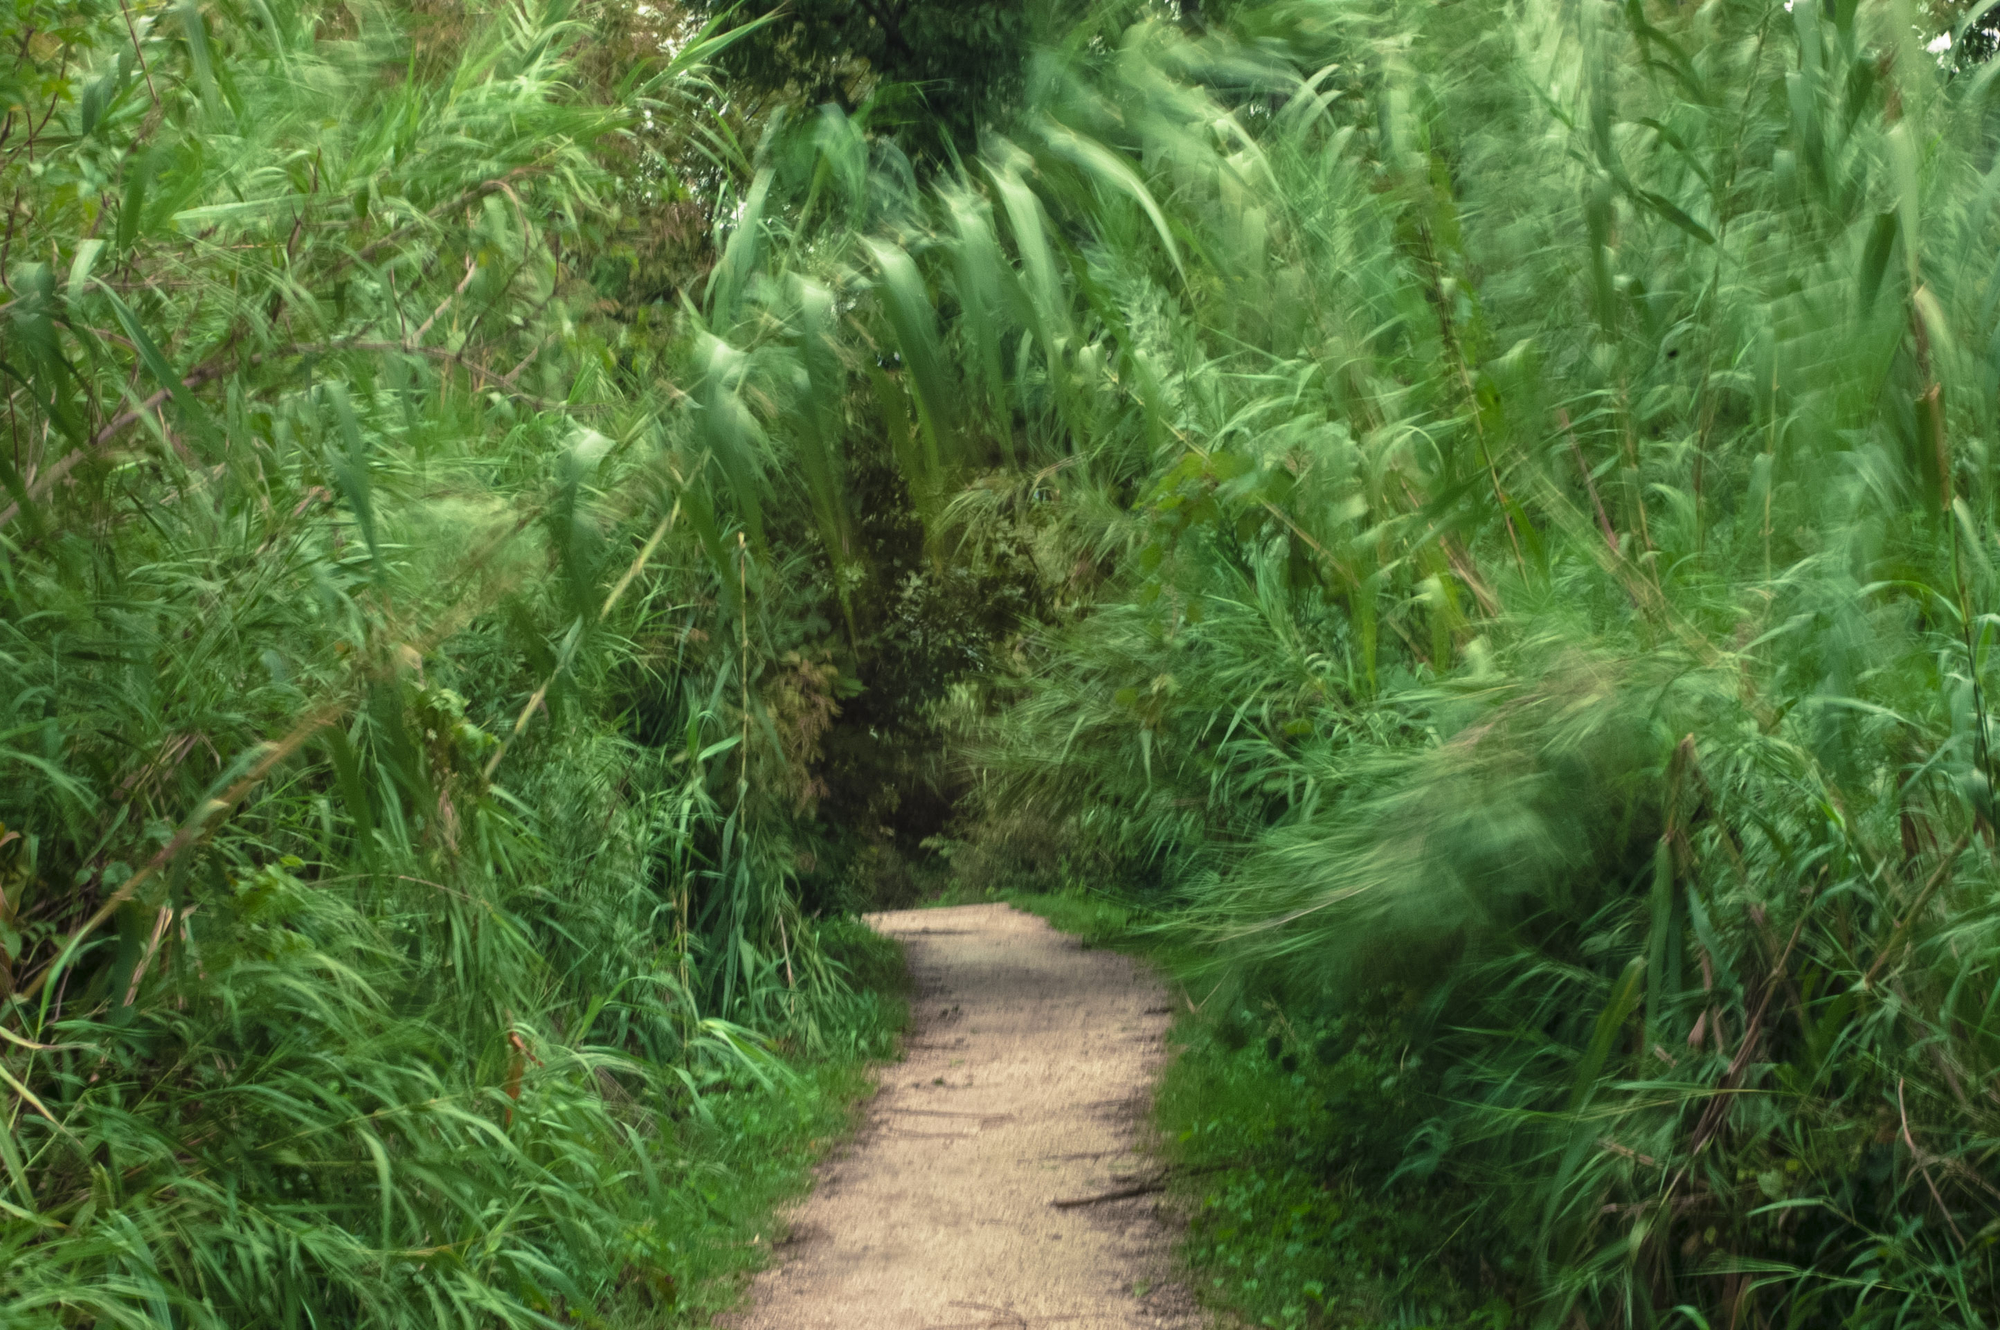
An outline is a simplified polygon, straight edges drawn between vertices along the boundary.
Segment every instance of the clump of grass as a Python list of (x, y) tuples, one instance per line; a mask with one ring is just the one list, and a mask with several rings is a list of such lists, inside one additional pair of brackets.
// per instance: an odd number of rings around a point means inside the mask
[(1515, 1323), (1510, 1303), (1480, 1291), (1477, 1273), (1448, 1258), (1467, 1248), (1453, 1212), (1462, 1199), (1414, 1186), (1384, 1186), (1402, 1156), (1409, 1117), (1423, 1103), (1398, 1018), (1385, 1012), (1295, 1024), (1296, 1008), (1225, 1003), (1218, 995), (1198, 1014), (1184, 1013), (1175, 1033), (1176, 1053), (1155, 1096), (1155, 1117), (1189, 1227), (1180, 1249), (1192, 1287), (1212, 1302), (1234, 1308), (1255, 1325), (1291, 1328), (1312, 1325), (1401, 1328), (1471, 1326), (1500, 1330)]
[(1011, 892), (1000, 897), (1015, 908), (1042, 918), (1059, 930), (1079, 938), (1086, 949), (1129, 949), (1138, 943), (1143, 913), (1131, 905), (1082, 890), (1072, 889), (1045, 893)]

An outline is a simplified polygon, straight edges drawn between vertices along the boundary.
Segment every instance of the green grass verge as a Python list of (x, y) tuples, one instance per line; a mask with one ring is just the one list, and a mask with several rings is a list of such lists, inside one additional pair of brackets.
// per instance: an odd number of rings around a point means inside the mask
[(1156, 1090), (1154, 1116), (1163, 1156), (1179, 1176), (1173, 1192), (1189, 1222), (1179, 1253), (1189, 1285), (1205, 1302), (1252, 1325), (1287, 1330), (1340, 1327), (1344, 1330), (1506, 1330), (1516, 1322), (1511, 1307), (1471, 1292), (1455, 1276), (1463, 1235), (1453, 1231), (1454, 1198), (1405, 1184), (1389, 1194), (1386, 1173), (1401, 1156), (1412, 1107), (1399, 1092), (1407, 1072), (1392, 1006), (1302, 1030), (1273, 1006), (1254, 1008), (1196, 976), (1201, 958), (1181, 945), (1156, 913), (1106, 894), (1068, 889), (1057, 893), (1004, 892), (994, 895), (1092, 946), (1140, 956), (1158, 967), (1184, 999), (1170, 1037), (1175, 1050)]
[[(1060, 931), (1077, 937), (1086, 948), (1102, 948), (1141, 953), (1147, 950), (1142, 930), (1152, 921), (1141, 909), (1100, 894), (1071, 891), (1048, 893), (1004, 891), (984, 895), (978, 899), (1001, 901), (1043, 918)], [(945, 905), (975, 903), (971, 901), (945, 898), (935, 904)]]
[(767, 1264), (781, 1224), (776, 1212), (807, 1189), (813, 1166), (858, 1123), (858, 1107), (874, 1090), (870, 1067), (893, 1056), (907, 1017), (907, 982), (899, 943), (856, 925), (822, 930), (830, 955), (847, 967), (855, 992), (822, 1015), (818, 1053), (798, 1052), (788, 1059), (793, 1075), (766, 1086), (751, 1084), (704, 1096), (704, 1113), (686, 1120), (670, 1156), (683, 1175), (668, 1204), (653, 1221), (666, 1236), (669, 1275), (655, 1280), (637, 1301), (653, 1303), (654, 1314), (635, 1317), (627, 1327), (707, 1327), (715, 1314), (742, 1304), (752, 1274)]

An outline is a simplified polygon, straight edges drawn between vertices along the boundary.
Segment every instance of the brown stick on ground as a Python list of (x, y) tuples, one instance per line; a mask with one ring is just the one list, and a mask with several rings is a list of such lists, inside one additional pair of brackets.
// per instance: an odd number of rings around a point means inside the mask
[(1088, 1196), (1053, 1200), (1050, 1204), (1055, 1209), (1069, 1209), (1106, 1202), (1128, 1199), (1164, 1190), (1166, 1183), (1163, 1177), (1130, 1186)]

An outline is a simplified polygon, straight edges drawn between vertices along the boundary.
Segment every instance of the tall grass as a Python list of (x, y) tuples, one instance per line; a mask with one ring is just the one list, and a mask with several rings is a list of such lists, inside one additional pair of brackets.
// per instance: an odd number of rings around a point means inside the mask
[[(890, 140), (832, 110), (775, 124), (749, 163), (705, 113), (698, 42), (609, 111), (569, 92), (563, 13), (484, 24), (449, 78), (416, 80), (372, 20), (337, 29), (286, 11), (97, 12), (58, 48), (26, 43), (55, 108), (5, 168), (39, 206), (14, 214), (6, 646), (12, 1113), (8, 1216), (50, 1304), (114, 1286), (91, 1315), (256, 1319), (286, 1279), (333, 1281), (361, 1319), (566, 1314), (647, 1264), (609, 1239), (646, 1189), (653, 1102), (763, 1069), (747, 1027), (827, 1039), (840, 984), (797, 901), (830, 832), (811, 823), (850, 660), (891, 628), (955, 688), (924, 721), (961, 728), (973, 805), (993, 831), (1146, 888), (1274, 1029), (1395, 1031), (1413, 1126), (1383, 1158), (1324, 1154), (1327, 1183), (1441, 1197), (1462, 1209), (1439, 1257), (1538, 1325), (1984, 1325), (1994, 1318), (1992, 730), (1997, 275), (1989, 69), (1946, 69), (1911, 6), (1308, 0), (1211, 14), (1208, 28), (1084, 21), (1039, 58), (1026, 108), (955, 174), (923, 184)], [(737, 191), (684, 309), (604, 318), (575, 267), (610, 226), (603, 142), (643, 113), (681, 117)], [(963, 608), (993, 587), (1038, 627), (1007, 641)], [(885, 509), (921, 516), (924, 549), (880, 558)]]
[[(1989, 69), (1950, 78), (1925, 51), (1919, 15), (1896, 6), (1415, 6), (1324, 4), (1242, 16), (1263, 40), (1231, 67), (1198, 45), (1166, 44), (1182, 68), (1242, 70), (1235, 94), (1150, 137), (1128, 90), (1106, 96), (1173, 205), (1170, 250), (1130, 206), (1077, 248), (1078, 319), (1088, 308), (1122, 401), (1075, 432), (1080, 464), (1134, 500), (1103, 527), (1113, 603), (1044, 646), (1046, 663), (991, 734), (996, 808), (1033, 803), (1176, 894), (1184, 923), (1292, 1013), (1363, 1011), (1385, 983), (1414, 1018), (1405, 1048), (1428, 1090), (1397, 1160), (1335, 1163), (1388, 1186), (1444, 1185), (1467, 1206), (1463, 1266), (1544, 1324), (1988, 1324), (1994, 1316), (1991, 1011), (1996, 971), (1989, 723), (1995, 338)], [(1144, 83), (1151, 107), (1200, 99), (1188, 84)]]
[(669, 119), (732, 170), (703, 63), (727, 38), (706, 30), (628, 78), (613, 105), (583, 94), (574, 59), (589, 29), (564, 6), (494, 7), (418, 57), (392, 12), (348, 5), (30, 5), (13, 19), (3, 157), (8, 441), (0, 474), (0, 959), (0, 1320), (9, 1325), (571, 1324), (668, 1319), (730, 1199), (687, 1206), (727, 1157), (704, 1126), (711, 1100), (792, 1075), (776, 1054), (874, 1040), (885, 1023), (854, 986), (795, 893), (796, 790), (833, 683), (784, 664), (788, 617), (817, 594), (711, 501), (698, 415), (674, 403), (696, 349), (668, 321), (604, 316), (586, 262), (614, 233), (619, 137)]
[(962, 710), (992, 827), (1053, 826), (1076, 857), (1155, 884), (1191, 935), (1284, 1017), (1376, 1011), (1385, 985), (1424, 1093), (1396, 1159), (1329, 1163), (1389, 1189), (1434, 1186), (1466, 1205), (1445, 1256), (1540, 1324), (1986, 1324), (1993, 1318), (1992, 1007), (1996, 971), (1990, 721), (1996, 337), (1990, 68), (1954, 74), (1927, 50), (1928, 18), (1907, 6), (1324, 3), (1239, 10), (1200, 38), (1163, 23), (1082, 35), (1044, 60), (1032, 113), (932, 198), (852, 212), (878, 239), (805, 238), (773, 267), (816, 263), (846, 285), (878, 366), (879, 414), (942, 559), (1030, 561), (1052, 613)]

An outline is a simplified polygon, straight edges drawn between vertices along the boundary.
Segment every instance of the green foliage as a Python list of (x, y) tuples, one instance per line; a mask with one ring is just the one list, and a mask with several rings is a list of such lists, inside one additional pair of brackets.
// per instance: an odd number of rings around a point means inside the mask
[[(61, 26), (23, 10), (6, 160), (9, 408), (0, 738), (9, 1030), (12, 1106), (6, 1232), (50, 1295), (243, 1324), (293, 1281), (317, 1280), (347, 1320), (386, 1324), (431, 1303), (514, 1324), (623, 1297), (609, 1237), (650, 1194), (643, 1147), (718, 1091), (775, 1074), (761, 1037), (832, 1049), (867, 1023), (806, 907), (858, 899), (855, 864), (921, 883), (924, 841), (1002, 891), (1047, 871), (1135, 892), (1250, 1010), (1304, 1032), (1351, 1029), (1390, 988), (1403, 1041), (1392, 1102), (1245, 1118), (1270, 1083), (1217, 1052), (1207, 1123), (1244, 1122), (1274, 1152), (1215, 1191), (1281, 1246), (1197, 1233), (1261, 1317), (1326, 1317), (1269, 1253), (1333, 1249), (1344, 1217), (1378, 1203), (1440, 1218), (1451, 1279), (1423, 1289), (1346, 1245), (1322, 1294), (1417, 1300), (1379, 1314), (1614, 1326), (1991, 1324), (1997, 1293), (1992, 722), (2000, 374), (1990, 68), (1947, 69), (1911, 6), (1293, 0), (1183, 24), (1085, 22), (1038, 63), (1024, 111), (930, 185), (858, 106), (777, 123), (752, 161), (699, 71), (725, 39), (689, 42), (617, 100), (573, 95), (570, 15), (511, 10), (414, 59), (366, 14), (86, 7)], [(716, 259), (705, 280), (616, 278), (611, 206), (706, 151)]]
[(746, 545), (751, 506), (716, 516), (699, 421), (661, 388), (701, 350), (668, 326), (603, 319), (584, 258), (610, 234), (605, 146), (644, 116), (702, 117), (704, 34), (629, 81), (617, 105), (577, 96), (573, 55), (585, 31), (562, 7), (496, 10), (419, 50), (375, 11), (275, 5), (19, 7), (0, 181), (8, 198), (4, 359), (11, 448), (0, 474), (0, 1059), (8, 1126), (0, 1156), (0, 1320), (8, 1325), (661, 1324), (709, 1305), (751, 1227), (840, 1120), (860, 1060), (886, 1052), (895, 1006), (871, 990), (892, 962), (798, 905), (798, 807), (836, 682), (798, 664), (796, 556)]
[(1453, 1196), (1385, 1197), (1381, 1187), (1403, 1152), (1410, 1114), (1423, 1102), (1411, 1074), (1407, 1021), (1378, 1000), (1366, 1011), (1298, 1027), (1276, 1006), (1254, 1010), (1211, 999), (1199, 1016), (1182, 1018), (1180, 1047), (1156, 1098), (1156, 1114), (1171, 1165), (1182, 1173), (1192, 1213), (1183, 1252), (1197, 1288), (1263, 1326), (1508, 1327), (1512, 1310), (1470, 1295), (1439, 1257), (1453, 1245)]
[[(1676, 11), (1326, 3), (1239, 12), (1237, 42), (1141, 25), (1112, 50), (1081, 52), (1030, 122), (896, 237), (961, 321), (926, 332), (900, 275), (876, 325), (910, 368), (918, 410), (954, 371), (908, 353), (913, 337), (955, 347), (960, 399), (988, 401), (1028, 479), (975, 479), (930, 518), (963, 551), (1019, 532), (1051, 598), (1087, 588), (959, 713), (988, 826), (1037, 826), (1174, 912), (1186, 940), (1298, 1027), (1345, 1019), (1385, 983), (1408, 993), (1415, 1075), (1387, 1194), (1435, 1197), (1463, 1235), (1469, 1306), (1495, 1296), (1538, 1323), (1650, 1324), (1684, 1306), (1707, 1323), (1986, 1324), (1995, 1301), (1987, 1099), (1994, 962), (1989, 725), (1994, 316), (1987, 72), (1952, 78), (1926, 55), (1914, 11), (1745, 5)], [(1003, 457), (999, 430), (903, 462), (916, 483)]]
[(1099, 895), (1073, 889), (1046, 893), (1010, 892), (1003, 897), (1014, 907), (1045, 919), (1055, 928), (1078, 937), (1086, 948), (1128, 948), (1137, 941), (1137, 912), (1130, 906)]

